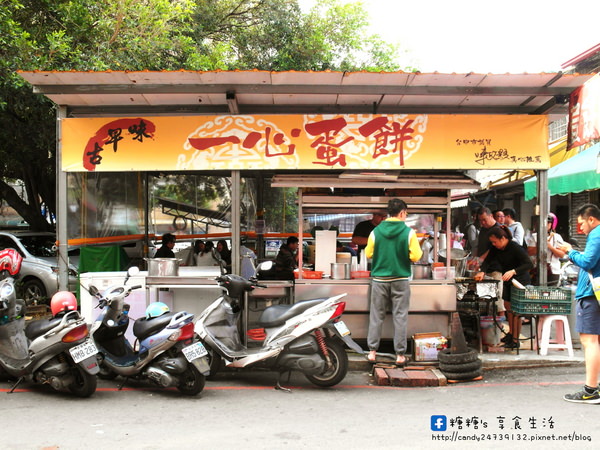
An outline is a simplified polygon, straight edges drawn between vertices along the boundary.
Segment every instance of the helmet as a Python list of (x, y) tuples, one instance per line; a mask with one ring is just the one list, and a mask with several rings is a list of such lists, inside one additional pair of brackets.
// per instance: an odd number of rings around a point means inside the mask
[(558, 220), (555, 214), (551, 212), (550, 212), (547, 217), (547, 222), (552, 224), (551, 229), (554, 230), (555, 230), (558, 222)]
[(52, 315), (55, 316), (60, 313), (63, 312), (73, 311), (77, 310), (77, 302), (76, 298), (72, 292), (66, 291), (59, 291), (53, 295), (50, 303)]
[(154, 302), (149, 305), (146, 310), (146, 318), (149, 319), (153, 318), (158, 317), (166, 313), (170, 312), (169, 308), (165, 303), (161, 302)]

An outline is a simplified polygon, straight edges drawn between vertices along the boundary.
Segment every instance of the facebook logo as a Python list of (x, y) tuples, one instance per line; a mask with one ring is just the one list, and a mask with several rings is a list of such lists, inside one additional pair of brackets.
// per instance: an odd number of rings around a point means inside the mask
[(431, 430), (434, 431), (446, 431), (447, 427), (447, 419), (445, 415), (432, 415), (431, 418)]

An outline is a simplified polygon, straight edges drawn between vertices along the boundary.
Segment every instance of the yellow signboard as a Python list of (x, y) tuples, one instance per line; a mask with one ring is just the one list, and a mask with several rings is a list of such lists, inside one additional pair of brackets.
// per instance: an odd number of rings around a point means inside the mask
[(394, 170), (403, 169), (547, 169), (549, 165), (547, 138), (547, 120), (545, 116), (514, 115), (355, 115), (260, 115), (156, 117), (152, 116), (125, 118), (82, 118), (62, 119), (62, 167), (64, 171), (185, 171), (189, 170), (364, 169)]

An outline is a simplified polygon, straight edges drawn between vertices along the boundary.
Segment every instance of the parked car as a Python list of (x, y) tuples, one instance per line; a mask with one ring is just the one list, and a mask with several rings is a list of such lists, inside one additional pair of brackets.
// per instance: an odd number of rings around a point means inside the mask
[[(18, 231), (14, 232), (0, 232), (0, 250), (12, 248), (18, 251), (23, 259), (18, 281), (21, 297), (29, 304), (35, 301), (45, 303), (58, 289), (58, 265), (56, 239), (55, 233), (45, 232)], [(77, 270), (73, 265), (69, 263), (69, 290), (75, 291), (78, 283)]]

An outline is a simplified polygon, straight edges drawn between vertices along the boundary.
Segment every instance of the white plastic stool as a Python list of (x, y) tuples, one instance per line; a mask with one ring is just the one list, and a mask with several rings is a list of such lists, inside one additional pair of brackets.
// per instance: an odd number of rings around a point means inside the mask
[[(542, 329), (540, 342), (539, 345), (539, 354), (543, 356), (547, 355), (549, 349), (567, 349), (570, 357), (574, 357), (570, 329), (567, 316), (563, 315), (540, 315), (538, 323), (538, 333), (540, 328)], [(556, 341), (551, 341), (550, 339), (551, 327), (556, 321)]]

